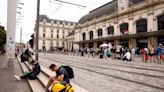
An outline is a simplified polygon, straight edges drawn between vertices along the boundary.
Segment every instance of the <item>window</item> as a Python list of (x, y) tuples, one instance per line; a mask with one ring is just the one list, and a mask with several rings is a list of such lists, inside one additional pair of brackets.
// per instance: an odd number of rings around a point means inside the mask
[(113, 35), (114, 33), (114, 27), (113, 26), (109, 26), (107, 29), (108, 36), (109, 35)]
[(90, 33), (90, 40), (92, 40), (94, 35), (93, 36), (93, 31), (90, 31), (89, 35)]
[(45, 40), (43, 40), (43, 44), (45, 45)]
[(45, 28), (43, 28), (43, 32), (45, 32)]
[(54, 20), (54, 24), (58, 23), (56, 22), (58, 21)]
[(51, 41), (51, 46), (53, 46), (53, 41)]
[(64, 29), (63, 32), (64, 33), (65, 33)]
[(59, 38), (59, 34), (57, 34), (57, 40)]
[(68, 25), (67, 21), (66, 23), (65, 21), (65, 25)]
[(73, 25), (73, 23), (70, 24)]
[(62, 41), (62, 45), (64, 46), (64, 41)]
[(138, 20), (136, 23), (137, 33), (146, 32), (147, 32), (147, 20), (145, 19), (140, 19), (142, 20)]
[(53, 29), (51, 29), (51, 33), (53, 33)]
[(57, 33), (59, 33), (59, 30), (57, 30)]
[(64, 33), (63, 35), (63, 40), (64, 38)]
[(120, 33), (123, 34), (129, 34), (128, 27), (129, 26), (128, 23), (124, 23), (120, 25)]
[(59, 41), (56, 41), (56, 44), (58, 48), (59, 46)]
[(60, 24), (62, 24), (62, 21), (60, 21)]
[(161, 15), (157, 17), (158, 23), (158, 30), (163, 30), (164, 28), (164, 14)]
[(83, 40), (84, 42), (86, 39), (86, 33), (84, 33), (82, 34)]
[(98, 29), (98, 37), (102, 37), (103, 33), (102, 29)]
[(53, 38), (53, 28), (51, 31), (51, 38)]
[(53, 38), (53, 34), (51, 34), (51, 38)]
[(53, 26), (53, 21), (51, 21), (51, 26)]
[(84, 43), (82, 45), (84, 49), (86, 47), (86, 43)]
[(45, 33), (43, 33), (43, 37), (45, 37)]

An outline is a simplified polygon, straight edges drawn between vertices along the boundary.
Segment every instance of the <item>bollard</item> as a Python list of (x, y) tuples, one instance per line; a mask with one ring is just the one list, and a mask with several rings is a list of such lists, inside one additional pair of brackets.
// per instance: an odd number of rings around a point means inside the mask
[(8, 62), (8, 66), (7, 64), (8, 68), (13, 68), (14, 66), (14, 59), (9, 59)]

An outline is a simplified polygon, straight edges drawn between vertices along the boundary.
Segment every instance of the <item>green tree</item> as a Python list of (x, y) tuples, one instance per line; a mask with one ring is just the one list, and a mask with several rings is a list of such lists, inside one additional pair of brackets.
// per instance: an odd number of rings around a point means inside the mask
[(3, 26), (0, 26), (0, 48), (3, 48), (6, 43), (6, 32)]

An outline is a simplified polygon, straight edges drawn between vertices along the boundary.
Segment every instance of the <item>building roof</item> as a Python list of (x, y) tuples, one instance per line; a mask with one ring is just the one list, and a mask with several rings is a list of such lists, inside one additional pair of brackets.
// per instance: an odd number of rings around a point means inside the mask
[(39, 16), (39, 20), (41, 23), (44, 19), (49, 23), (52, 21), (56, 22), (57, 21), (64, 22), (73, 23), (77, 23), (75, 22), (63, 20), (51, 19), (46, 15), (41, 15)]
[(96, 18), (102, 17), (103, 15), (107, 15), (112, 14), (117, 11), (118, 7), (117, 0), (114, 0), (110, 2), (95, 9), (89, 12), (90, 13), (82, 17), (79, 21), (79, 23), (85, 23), (85, 22), (93, 19)]

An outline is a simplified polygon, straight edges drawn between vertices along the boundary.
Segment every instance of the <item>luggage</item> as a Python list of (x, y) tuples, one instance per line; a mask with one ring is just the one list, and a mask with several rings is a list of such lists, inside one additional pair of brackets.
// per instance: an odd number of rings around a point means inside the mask
[(54, 92), (74, 92), (74, 87), (73, 89), (72, 85), (68, 84), (65, 86), (59, 83), (57, 83), (53, 85), (51, 91)]

